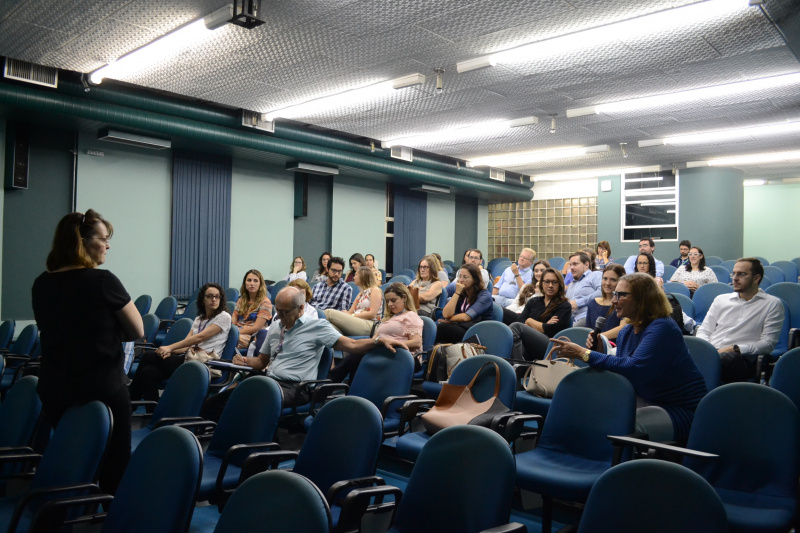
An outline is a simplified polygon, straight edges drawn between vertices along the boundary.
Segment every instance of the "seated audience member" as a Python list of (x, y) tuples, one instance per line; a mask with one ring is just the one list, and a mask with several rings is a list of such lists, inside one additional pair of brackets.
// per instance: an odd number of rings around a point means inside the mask
[(559, 272), (549, 267), (544, 273), (540, 282), (544, 296), (530, 299), (520, 315), (520, 321), (514, 323), (510, 326), (514, 336), (514, 345), (512, 354), (515, 359), (537, 360), (543, 358), (551, 338), (569, 326), (571, 318), (572, 307), (566, 297), (566, 290), (563, 283), (563, 279)]
[(376, 261), (373, 254), (366, 254), (365, 258), (365, 262), (366, 266), (372, 269), (374, 275), (379, 286), (384, 283), (383, 275), (379, 269)]
[(600, 241), (597, 245), (596, 249), (595, 270), (600, 270), (604, 269), (606, 265), (614, 262), (613, 258), (611, 255), (611, 247), (608, 241)]
[(602, 274), (591, 270), (591, 259), (589, 255), (582, 250), (571, 255), (568, 262), (570, 270), (574, 280), (567, 288), (566, 295), (572, 307), (572, 314), (573, 326), (579, 327), (585, 325), (586, 320), (587, 306), (589, 302), (600, 295)]
[(232, 321), (239, 329), (239, 339), (238, 348), (247, 348), (258, 331), (267, 327), (272, 318), (272, 305), (268, 297), (267, 288), (262, 275), (257, 269), (251, 269), (245, 274), (240, 291), (240, 297), (236, 304), (232, 317)]
[(542, 296), (543, 292), (541, 286), (541, 280), (544, 270), (551, 267), (547, 260), (537, 260), (533, 266), (533, 277), (531, 282), (523, 286), (517, 297), (512, 303), (507, 305), (503, 310), (503, 322), (509, 325), (515, 322), (519, 322), (519, 315), (529, 300), (533, 297), (538, 296)]
[(336, 309), (344, 311), (349, 309), (352, 296), (352, 287), (346, 283), (341, 278), (344, 267), (344, 260), (339, 257), (331, 257), (328, 263), (328, 270), (326, 282), (317, 283), (312, 289), (313, 297), (311, 303), (316, 309), (324, 311), (328, 309)]
[(442, 282), (435, 275), (433, 271), (436, 260), (433, 256), (428, 255), (421, 260), (418, 265), (416, 278), (409, 284), (409, 288), (418, 289), (418, 298), (420, 306), (417, 312), (419, 316), (433, 317), (436, 305), (442, 293)]
[(647, 253), (641, 253), (637, 256), (636, 263), (636, 272), (644, 273), (649, 275), (654, 278), (660, 288), (663, 284), (663, 279), (656, 276), (656, 271), (655, 260), (651, 254)]
[(140, 362), (129, 388), (131, 400), (144, 400), (157, 402), (159, 398), (159, 384), (170, 377), (179, 366), (184, 363), (187, 350), (192, 349), (195, 353), (202, 351), (216, 359), (221, 355), (226, 343), (231, 326), (231, 315), (227, 313), (224, 289), (215, 283), (208, 283), (202, 287), (198, 294), (197, 300), (198, 314), (186, 338), (171, 345), (163, 345), (153, 352), (145, 352)]
[(477, 249), (468, 249), (465, 253), (463, 263), (474, 264), (480, 269), (481, 273), (482, 279), (487, 289), (491, 283), (491, 277), (488, 271), (482, 267), (483, 258), (482, 260), (482, 252)]
[[(629, 319), (620, 319), (615, 312), (615, 308), (612, 302), (613, 298), (613, 294), (620, 278), (625, 275), (625, 271), (621, 264), (607, 264), (602, 273), (601, 290), (601, 296), (589, 301), (587, 307), (586, 326), (594, 329), (598, 318), (605, 317), (606, 321), (601, 333), (610, 341), (615, 341), (621, 328), (629, 323)], [(592, 339), (591, 334), (587, 341), (587, 347), (591, 347)]]
[(326, 317), (336, 329), (346, 336), (370, 336), (381, 317), (383, 295), (370, 268), (366, 266), (361, 266), (356, 273), (356, 284), (361, 289), (351, 307), (346, 311), (331, 309), (324, 310)]
[(691, 248), (692, 248), (690, 240), (682, 240), (679, 245), (679, 257), (671, 261), (670, 265), (676, 267), (676, 269), (680, 269), (680, 267), (685, 265), (689, 263), (689, 253)]
[(701, 285), (718, 281), (713, 270), (705, 265), (704, 252), (698, 247), (692, 247), (688, 255), (688, 262), (678, 268), (669, 281), (679, 282), (682, 283), (690, 290), (691, 294)]
[(482, 282), (480, 271), (474, 264), (462, 265), (458, 275), (455, 293), (443, 310), (443, 319), (438, 321), (436, 343), (454, 343), (461, 342), (467, 329), (479, 321), (492, 319), (493, 315), (492, 299)]
[[(310, 320), (304, 313), (305, 297), (301, 291), (294, 287), (284, 287), (275, 298), (275, 314), (277, 319), (271, 324), (259, 354), (253, 357), (234, 356), (233, 363), (253, 368), (251, 375), (265, 371), (267, 376), (275, 380), (282, 390), (284, 407), (305, 403), (309, 401), (306, 389), (299, 387), (301, 382), (316, 379), (320, 358), (325, 347), (355, 353), (363, 353), (381, 344), (393, 352), (395, 346), (407, 349), (405, 343), (397, 341), (391, 337), (371, 338), (355, 340), (342, 335), (326, 320)], [(217, 422), (235, 386), (231, 386), (226, 390), (206, 400), (201, 416)]]
[(559, 357), (580, 358), (591, 366), (619, 373), (630, 381), (638, 396), (635, 431), (648, 433), (650, 440), (685, 442), (698, 404), (707, 391), (704, 378), (693, 362), (680, 331), (671, 316), (672, 308), (664, 293), (649, 275), (636, 273), (620, 277), (614, 295), (617, 316), (629, 319), (631, 323), (623, 328), (618, 337), (616, 356), (592, 351), (569, 341), (566, 337), (554, 340)]
[(436, 261), (436, 270), (434, 276), (438, 278), (443, 284), (447, 284), (449, 281), (449, 276), (444, 268), (442, 259), (440, 254), (435, 252), (430, 254)]
[[(573, 282), (573, 276), (570, 267), (569, 262), (567, 262), (562, 270), (562, 274), (564, 277), (564, 282), (567, 287)], [(596, 254), (594, 250), (590, 247), (585, 247), (580, 250), (588, 255), (590, 260), (590, 265), (592, 265), (591, 271), (596, 271), (599, 270), (595, 268), (596, 258)]]
[(771, 353), (779, 338), (784, 318), (784, 308), (780, 299), (765, 293), (759, 286), (764, 274), (763, 264), (757, 258), (742, 258), (735, 263), (731, 277), (733, 286), (735, 292), (716, 296), (696, 334), (697, 337), (707, 340), (719, 351), (722, 364), (722, 380), (726, 383), (745, 380), (755, 377), (755, 370), (758, 355)]
[[(422, 352), (422, 337), (423, 323), (416, 311), (413, 300), (407, 287), (401, 283), (392, 283), (386, 290), (384, 295), (385, 307), (383, 318), (371, 339), (377, 345), (380, 339), (387, 338), (404, 343), (413, 356), (417, 357)], [(330, 371), (329, 378), (335, 382), (342, 382), (348, 377), (351, 381), (365, 353), (350, 353)]]
[(318, 283), (327, 280), (328, 262), (332, 256), (330, 252), (324, 252), (320, 257), (318, 261), (318, 267), (313, 274), (309, 283)]
[(286, 278), (287, 283), (297, 279), (307, 280), (306, 266), (305, 262), (301, 256), (298, 256), (294, 258), (290, 272)]
[(306, 315), (308, 320), (313, 320), (319, 318), (318, 312), (310, 303), (313, 298), (313, 294), (310, 286), (306, 281), (297, 279), (287, 284), (287, 286), (294, 287), (301, 291), (305, 296), (306, 301), (304, 309), (304, 315)]
[[(640, 239), (639, 244), (639, 253), (646, 253), (654, 256), (655, 245), (653, 239), (648, 237)], [(624, 266), (627, 273), (632, 273), (636, 271), (636, 264), (638, 255), (632, 255), (627, 260)], [(663, 263), (659, 260), (655, 259), (655, 277), (663, 279), (664, 267)]]
[(346, 277), (345, 282), (355, 282), (355, 275), (357, 271), (360, 267), (365, 265), (365, 259), (360, 253), (356, 253), (351, 255), (349, 259), (349, 264), (351, 268)]
[(536, 257), (536, 252), (529, 248), (524, 248), (520, 253), (517, 263), (513, 263), (502, 274), (499, 281), (494, 287), (492, 292), (494, 300), (502, 307), (514, 301), (523, 285), (532, 281), (532, 265)]

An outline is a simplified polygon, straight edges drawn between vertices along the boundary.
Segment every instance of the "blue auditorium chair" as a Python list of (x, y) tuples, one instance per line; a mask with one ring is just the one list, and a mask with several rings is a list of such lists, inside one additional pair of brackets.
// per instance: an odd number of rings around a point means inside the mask
[(423, 321), (422, 344), (422, 362), (420, 370), (414, 374), (414, 381), (420, 381), (424, 379), (424, 376), (427, 370), (427, 364), (428, 358), (434, 346), (437, 328), (436, 323), (432, 318), (426, 317), (420, 317)]
[(800, 328), (800, 284), (788, 282), (784, 282), (776, 284), (764, 289), (766, 293), (781, 299), (786, 307), (790, 310), (791, 316), (790, 328)]
[(695, 292), (692, 298), (695, 308), (695, 320), (698, 325), (702, 323), (711, 305), (716, 297), (723, 294), (729, 294), (734, 292), (732, 286), (722, 283), (708, 283), (700, 286)]
[(134, 304), (141, 316), (143, 316), (149, 313), (152, 303), (152, 296), (144, 294), (134, 300)]
[(15, 330), (16, 324), (16, 320), (4, 320), (0, 325), (0, 354), (3, 350), (7, 350), (13, 338)]
[(664, 267), (664, 271), (663, 276), (662, 278), (665, 283), (669, 281), (677, 270), (677, 268), (669, 264), (665, 264)]
[(764, 277), (769, 280), (772, 285), (786, 281), (784, 272), (780, 268), (772, 266), (764, 266)]
[(564, 257), (557, 256), (549, 259), (548, 261), (551, 267), (555, 269), (560, 272), (563, 268), (567, 261)]
[[(222, 351), (219, 355), (219, 361), (231, 363), (233, 358), (237, 353), (237, 347), (239, 340), (239, 329), (237, 325), (232, 324), (228, 333), (227, 339)], [(221, 371), (221, 375), (217, 377), (212, 376), (209, 385), (209, 390), (213, 393), (217, 393), (227, 387), (233, 380), (237, 372), (225, 368), (217, 369)]]
[(800, 409), (800, 346), (787, 352), (779, 358), (775, 366), (769, 383), (770, 387), (781, 392), (785, 395)]
[(790, 261), (777, 261), (769, 265), (781, 269), (784, 273), (785, 279), (784, 281), (791, 283), (797, 283), (798, 279), (798, 266), (794, 262)]
[(682, 283), (678, 282), (666, 282), (663, 284), (663, 288), (666, 293), (679, 294), (683, 295), (687, 297), (691, 297), (691, 293), (689, 289)]
[(406, 285), (410, 284), (413, 278), (405, 275), (396, 275), (391, 278), (389, 285), (396, 282), (399, 283)]
[(238, 301), (239, 297), (239, 290), (236, 288), (230, 287), (224, 290), (227, 303), (228, 302), (233, 302), (234, 304)]
[(160, 320), (159, 328), (154, 341), (157, 347), (162, 344), (167, 332), (171, 327), (175, 321), (175, 316), (177, 309), (177, 300), (172, 296), (168, 296), (161, 300), (154, 313)]
[(708, 267), (713, 271), (716, 277), (718, 282), (727, 284), (731, 282), (731, 274), (729, 270), (725, 267), (721, 265), (709, 265)]
[(29, 446), (38, 422), (41, 411), (41, 401), (36, 391), (38, 383), (38, 376), (25, 376), (18, 380), (9, 390), (0, 407), (0, 448), (15, 448)]
[(511, 359), (511, 351), (513, 344), (513, 334), (510, 327), (500, 321), (491, 320), (479, 322), (470, 327), (463, 336), (463, 340), (469, 339), (474, 335), (479, 337), (481, 345), (486, 346), (486, 353), (507, 359)]
[(717, 349), (706, 340), (691, 336), (684, 336), (684, 340), (692, 359), (705, 380), (708, 391), (712, 390), (720, 385), (721, 367), (721, 361)]
[(712, 266), (721, 265), (724, 261), (721, 257), (715, 256), (705, 256), (705, 262), (707, 266)]
[(769, 261), (765, 258), (760, 256), (755, 256), (762, 264), (765, 267), (770, 265)]
[(731, 272), (732, 272), (737, 260), (726, 260), (720, 265), (723, 266)]
[(0, 350), (5, 361), (5, 365), (0, 383), (0, 391), (4, 395), (18, 377), (19, 372), (23, 365), (31, 360), (38, 341), (39, 330), (36, 324), (28, 324), (20, 333), (17, 338), (11, 344), (7, 350)]
[(666, 291), (677, 299), (681, 306), (683, 312), (690, 317), (694, 319), (695, 315), (695, 305), (692, 299), (688, 296), (682, 293)]
[(270, 299), (273, 303), (278, 292), (284, 287), (288, 284), (288, 281), (284, 279), (276, 282), (268, 287), (268, 291)]

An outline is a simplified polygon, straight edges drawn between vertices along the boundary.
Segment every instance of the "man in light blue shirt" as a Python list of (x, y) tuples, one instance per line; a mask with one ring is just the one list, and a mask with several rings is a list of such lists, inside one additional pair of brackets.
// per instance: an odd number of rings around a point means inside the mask
[[(653, 239), (648, 237), (640, 239), (639, 244), (639, 254), (644, 253), (648, 253), (654, 256), (655, 245)], [(638, 255), (633, 255), (628, 258), (624, 265), (627, 274), (636, 272), (636, 263)], [(656, 277), (663, 279), (664, 269), (664, 265), (662, 261), (655, 259), (656, 267)]]
[(504, 271), (497, 285), (494, 287), (492, 292), (494, 300), (502, 307), (512, 303), (518, 294), (520, 289), (527, 283), (531, 282), (533, 272), (531, 267), (536, 257), (536, 252), (529, 248), (524, 248), (520, 253), (517, 264), (514, 263)]
[(567, 289), (566, 295), (572, 306), (573, 310), (572, 315), (574, 327), (594, 327), (594, 324), (585, 324), (588, 302), (601, 295), (602, 272), (592, 272), (591, 267), (591, 258), (584, 252), (576, 252), (569, 257), (569, 267), (573, 277), (573, 281)]

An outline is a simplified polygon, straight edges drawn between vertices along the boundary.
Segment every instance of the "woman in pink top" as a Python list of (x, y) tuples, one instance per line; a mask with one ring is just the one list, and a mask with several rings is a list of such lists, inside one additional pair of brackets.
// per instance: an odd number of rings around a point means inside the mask
[[(385, 308), (383, 318), (373, 336), (375, 343), (379, 345), (379, 338), (389, 338), (401, 341), (405, 343), (412, 355), (417, 356), (422, 350), (422, 335), (423, 323), (416, 311), (412, 297), (407, 287), (402, 283), (393, 283), (386, 290), (384, 294)], [(364, 355), (349, 354), (329, 372), (329, 378), (335, 382), (342, 382), (348, 375), (352, 379)]]

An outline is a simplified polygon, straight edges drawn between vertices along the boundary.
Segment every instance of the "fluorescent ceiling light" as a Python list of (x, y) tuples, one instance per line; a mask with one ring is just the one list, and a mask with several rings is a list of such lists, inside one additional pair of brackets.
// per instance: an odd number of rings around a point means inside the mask
[(676, 191), (674, 187), (665, 187), (661, 188), (653, 188), (643, 189), (625, 190), (625, 198), (633, 197), (646, 196), (652, 196), (667, 195), (671, 194), (674, 195)]
[(183, 50), (208, 38), (227, 21), (232, 18), (232, 5), (228, 4), (210, 14), (206, 17), (187, 24), (121, 57), (115, 61), (91, 73), (90, 80), (93, 84), (100, 84), (104, 78), (123, 79), (176, 55)]
[(705, 161), (687, 162), (687, 168), (692, 168), (710, 166), (734, 166), (756, 164), (776, 163), (800, 160), (800, 150), (795, 151), (777, 152), (769, 153), (755, 154), (714, 159)]
[(650, 146), (658, 144), (665, 145), (718, 143), (742, 139), (755, 138), (773, 135), (785, 135), (789, 134), (800, 133), (800, 122), (789, 122), (787, 123), (765, 125), (734, 129), (705, 132), (667, 137), (662, 139), (639, 141), (639, 147)]
[(637, 203), (642, 206), (656, 206), (675, 205), (677, 201), (673, 200), (652, 200), (637, 202), (632, 203)]
[(534, 61), (538, 59), (565, 54), (599, 46), (611, 42), (618, 41), (622, 36), (627, 41), (662, 33), (665, 28), (674, 29), (689, 26), (711, 20), (718, 17), (749, 9), (748, 0), (707, 0), (680, 7), (668, 9), (654, 13), (528, 44), (511, 49), (482, 56), (457, 63), (457, 71), (460, 73), (492, 65)]
[(425, 75), (414, 73), (397, 79), (386, 81), (355, 89), (311, 100), (262, 114), (262, 120), (272, 121), (278, 118), (294, 119), (293, 118), (309, 116), (336, 108), (348, 107), (373, 99), (389, 95), (395, 90), (425, 83)]
[(626, 178), (625, 182), (627, 183), (644, 182), (659, 181), (663, 181), (663, 177), (659, 176), (655, 176), (657, 177), (652, 177), (632, 178), (628, 179)]
[(700, 100), (720, 98), (726, 96), (762, 91), (768, 89), (800, 84), (800, 73), (795, 73), (721, 85), (658, 95), (567, 110), (567, 117), (574, 117), (604, 113), (627, 112), (638, 111), (644, 109), (691, 102)]
[(512, 120), (493, 121), (455, 128), (394, 139), (381, 142), (382, 148), (390, 148), (394, 146), (405, 146), (415, 148), (441, 142), (452, 142), (476, 136), (498, 136), (515, 127), (530, 125), (538, 123), (538, 118), (533, 116)]
[(751, 179), (749, 180), (744, 180), (743, 182), (743, 186), (759, 186), (764, 185), (766, 184), (766, 180), (762, 179)]
[(596, 169), (563, 173), (558, 173), (535, 175), (532, 177), (534, 182), (545, 181), (558, 181), (577, 180), (594, 178), (608, 176), (640, 173), (649, 172), (658, 172), (663, 169), (660, 165), (645, 167), (618, 168)]
[(476, 158), (469, 161), (467, 166), (517, 167), (543, 161), (547, 161), (559, 159), (579, 157), (591, 153), (607, 152), (609, 149), (609, 145), (599, 145), (587, 147), (577, 147), (554, 150), (542, 151), (530, 151), (495, 155)]

